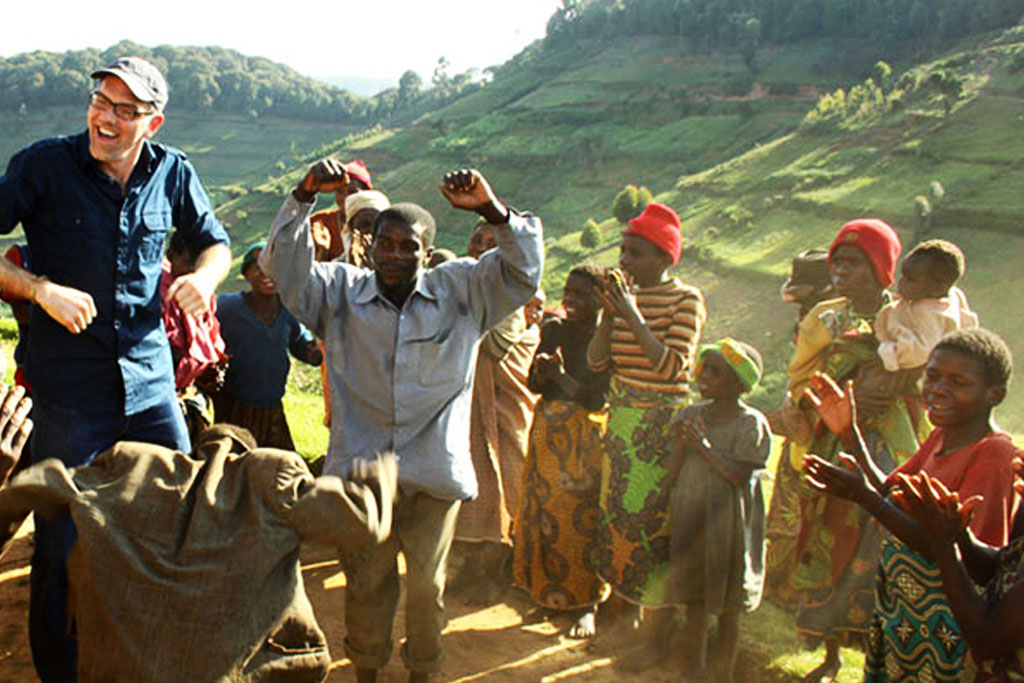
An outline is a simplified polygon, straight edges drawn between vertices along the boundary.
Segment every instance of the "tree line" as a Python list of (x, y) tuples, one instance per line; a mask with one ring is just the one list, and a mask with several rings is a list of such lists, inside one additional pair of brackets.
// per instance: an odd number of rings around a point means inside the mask
[(262, 57), (250, 57), (233, 50), (217, 47), (190, 47), (163, 45), (151, 48), (128, 41), (123, 41), (104, 50), (94, 48), (57, 53), (38, 51), (0, 59), (0, 110), (28, 112), (44, 107), (82, 104), (90, 87), (89, 73), (122, 55), (138, 55), (154, 63), (168, 79), (171, 107), (232, 115), (289, 117), (303, 120), (372, 125), (400, 115), (414, 115), (449, 102), (481, 86), (471, 73), (449, 76), (446, 61), (442, 56), (427, 91), (415, 72), (408, 72), (401, 86), (388, 89), (371, 97), (364, 97), (299, 74), (286, 66)]
[(564, 0), (548, 22), (545, 45), (553, 47), (568, 39), (591, 38), (605, 39), (631, 35), (675, 35), (696, 53), (724, 47), (742, 50), (751, 67), (758, 45), (766, 43), (786, 44), (814, 38), (831, 39), (846, 46), (855, 41), (863, 41), (873, 49), (891, 55), (899, 55), (911, 50), (933, 50), (942, 43), (975, 33), (1015, 25), (1024, 13), (1024, 0), (628, 0)]

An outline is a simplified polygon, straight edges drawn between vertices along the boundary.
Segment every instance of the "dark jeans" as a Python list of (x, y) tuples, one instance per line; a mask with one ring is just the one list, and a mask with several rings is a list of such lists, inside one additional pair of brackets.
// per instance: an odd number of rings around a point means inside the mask
[[(170, 395), (166, 401), (139, 413), (128, 415), (117, 413), (87, 413), (55, 404), (35, 396), (33, 410), (34, 429), (31, 442), (33, 462), (56, 457), (69, 467), (88, 464), (100, 453), (122, 440), (144, 441), (187, 452), (191, 450), (183, 415), (175, 397)], [(42, 683), (63, 683), (77, 680), (77, 643), (68, 631), (68, 620), (66, 559), (77, 534), (70, 515), (47, 519), (37, 516), (30, 586), (29, 633), (34, 665)]]

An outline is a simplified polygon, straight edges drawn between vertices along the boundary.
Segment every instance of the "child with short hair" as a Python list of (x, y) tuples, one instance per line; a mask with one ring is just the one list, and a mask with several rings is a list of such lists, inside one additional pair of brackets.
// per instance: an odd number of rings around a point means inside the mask
[(289, 353), (307, 364), (319, 366), (324, 358), (311, 332), (296, 319), (282, 304), (275, 283), (265, 275), (257, 261), (266, 243), (261, 241), (251, 246), (243, 256), (241, 273), (250, 285), (250, 290), (239, 294), (223, 294), (217, 300), (218, 316), (230, 361), (222, 390), (214, 396), (215, 420), (243, 427), (250, 431), (260, 446), (295, 450), (283, 407), (282, 400), (290, 367)]
[(980, 328), (948, 334), (932, 350), (924, 373), (923, 394), (934, 430), (913, 456), (891, 474), (885, 475), (868, 454), (856, 419), (857, 407), (849, 383), (845, 391), (829, 378), (818, 374), (808, 398), (816, 405), (823, 422), (838, 436), (846, 452), (839, 467), (811, 454), (805, 458), (806, 481), (819, 490), (856, 503), (892, 532), (882, 545), (876, 584), (876, 597), (869, 644), (865, 654), (865, 682), (897, 680), (930, 680), (950, 683), (961, 680), (965, 648), (958, 621), (941, 591), (933, 539), (911, 517), (888, 502), (888, 496), (901, 489), (908, 475), (928, 474), (965, 500), (978, 494), (984, 498), (974, 506), (970, 530), (987, 544), (1001, 546), (1007, 543), (1018, 498), (1013, 489), (1013, 462), (1017, 452), (1008, 435), (997, 428), (991, 412), (1004, 399), (1012, 365), (1009, 349), (997, 335)]
[(544, 608), (575, 617), (566, 634), (571, 638), (589, 638), (596, 634), (596, 606), (607, 598), (611, 588), (599, 578), (593, 560), (600, 520), (599, 494), (602, 459), (601, 439), (607, 426), (605, 398), (610, 377), (606, 372), (592, 372), (586, 362), (586, 347), (596, 328), (599, 305), (594, 291), (602, 271), (590, 263), (573, 267), (566, 280), (563, 297), (566, 319), (555, 318), (542, 324), (538, 346), (529, 371), (528, 388), (541, 396), (535, 408), (521, 484), (522, 499), (514, 529), (513, 575), (515, 583), (527, 591), (534, 602)]
[(671, 534), (668, 600), (686, 606), (686, 644), (689, 649), (683, 672), (702, 675), (708, 667), (708, 616), (717, 614), (718, 634), (710, 665), (713, 681), (730, 681), (734, 679), (741, 609), (750, 612), (759, 606), (764, 582), (764, 559), (765, 503), (760, 479), (771, 449), (771, 431), (765, 415), (742, 401), (741, 396), (755, 387), (763, 372), (763, 362), (757, 350), (745, 343), (728, 338), (699, 348), (695, 376), (704, 402), (684, 408), (673, 422), (677, 440), (671, 471), (677, 472), (672, 488), (670, 508)]
[(898, 290), (900, 298), (883, 308), (878, 314), (876, 336), (879, 342), (878, 353), (886, 370), (893, 372), (903, 369), (920, 368), (926, 363), (931, 350), (944, 335), (954, 330), (978, 328), (978, 317), (969, 307), (964, 292), (954, 285), (964, 274), (964, 255), (958, 246), (946, 240), (934, 239), (917, 244), (903, 260)]

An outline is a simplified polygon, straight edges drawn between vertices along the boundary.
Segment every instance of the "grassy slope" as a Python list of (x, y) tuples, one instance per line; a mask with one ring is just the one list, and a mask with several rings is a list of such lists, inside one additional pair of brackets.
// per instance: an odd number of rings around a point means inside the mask
[[(1019, 264), (1006, 256), (1023, 253), (1024, 235), (1018, 220), (1024, 207), (1017, 187), (1024, 171), (1024, 141), (1019, 136), (1020, 116), (1024, 106), (1024, 75), (1008, 69), (1010, 59), (1024, 44), (1014, 43), (973, 47), (948, 59), (918, 67), (923, 75), (952, 62), (971, 84), (949, 117), (943, 117), (941, 103), (927, 91), (919, 92), (911, 107), (887, 114), (866, 124), (823, 134), (801, 130), (702, 173), (682, 177), (675, 188), (659, 197), (681, 210), (690, 240), (700, 245), (704, 263), (715, 263), (762, 275), (777, 284), (782, 280), (796, 251), (813, 246), (826, 246), (841, 222), (862, 215), (880, 215), (894, 224), (907, 246), (927, 237), (946, 237), (963, 247), (967, 258), (968, 271), (961, 283), (984, 325), (1003, 335), (1019, 358), (1024, 356), (1024, 327), (1017, 306), (1008, 305), (1007, 294), (1019, 281)], [(779, 351), (777, 330), (761, 330), (761, 318), (730, 315), (730, 328), (764, 348)], [(914, 213), (914, 195), (925, 193), (933, 180), (941, 181), (947, 195), (928, 226), (918, 227)], [(999, 416), (1006, 427), (1018, 432), (1024, 424), (1024, 393), (1012, 391)], [(748, 292), (766, 307), (775, 305), (776, 291)]]

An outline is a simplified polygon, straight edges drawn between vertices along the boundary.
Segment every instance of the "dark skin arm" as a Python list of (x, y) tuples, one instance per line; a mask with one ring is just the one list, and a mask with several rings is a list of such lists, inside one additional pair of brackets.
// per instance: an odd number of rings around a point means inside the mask
[(529, 388), (536, 393), (540, 393), (550, 384), (556, 384), (567, 396), (577, 397), (582, 386), (565, 372), (563, 360), (560, 351), (556, 349), (554, 353), (538, 352), (534, 358), (529, 377)]
[(445, 175), (440, 191), (454, 208), (475, 212), (490, 224), (503, 224), (508, 222), (510, 213), (507, 207), (498, 198), (482, 173), (475, 169), (463, 169), (456, 171), (450, 172)]
[(894, 505), (883, 504), (885, 489), (877, 490), (868, 482), (853, 456), (842, 452), (839, 457), (842, 467), (838, 467), (813, 454), (805, 456), (803, 466), (806, 481), (811, 487), (829, 494), (855, 503), (871, 514), (892, 533), (913, 549), (927, 556), (931, 550), (927, 536), (914, 519)]
[(897, 475), (892, 497), (895, 502), (918, 522), (936, 546), (946, 543), (956, 545), (960, 551), (960, 559), (971, 578), (979, 585), (983, 585), (991, 579), (998, 567), (998, 549), (984, 543), (975, 537), (968, 526), (972, 512), (983, 499), (979, 494), (961, 502), (958, 494), (950, 492), (939, 480), (932, 478), (925, 472), (915, 475)]
[(857, 423), (857, 400), (854, 394), (852, 380), (847, 382), (845, 392), (830, 376), (819, 372), (810, 377), (811, 387), (804, 390), (804, 399), (816, 409), (821, 420), (839, 439), (844, 451), (853, 455), (858, 466), (864, 474), (871, 487), (876, 491), (886, 491), (885, 483), (886, 475), (868, 455), (860, 429)]
[(932, 541), (934, 560), (939, 566), (943, 581), (943, 587), (955, 618), (973, 654), (983, 660), (1011, 655), (1024, 646), (1024, 582), (1019, 582), (994, 605), (988, 605), (976, 591), (967, 567), (957, 558), (956, 547), (960, 547), (965, 556), (978, 554), (977, 560), (988, 566), (987, 576), (974, 576), (975, 580), (987, 581), (995, 574), (999, 553), (994, 549), (975, 542), (966, 547), (962, 545), (964, 531), (973, 508), (981, 499), (977, 496), (961, 503), (957, 495), (948, 491), (941, 483), (924, 474), (901, 482), (901, 503), (907, 507), (925, 530)]
[(698, 416), (695, 420), (689, 420), (681, 424), (679, 428), (682, 436), (681, 441), (702, 457), (711, 469), (735, 488), (745, 487), (754, 468), (735, 463), (716, 454), (714, 447), (706, 436), (706, 429), (702, 417)]
[(622, 318), (635, 336), (645, 355), (653, 367), (658, 367), (662, 361), (667, 350), (665, 344), (658, 340), (646, 323), (626, 280), (621, 274), (617, 278), (614, 274), (606, 273), (605, 277), (599, 278), (594, 291), (602, 307), (601, 322), (591, 344), (599, 343), (598, 350), (610, 352), (610, 343), (612, 328), (612, 317), (617, 316)]

